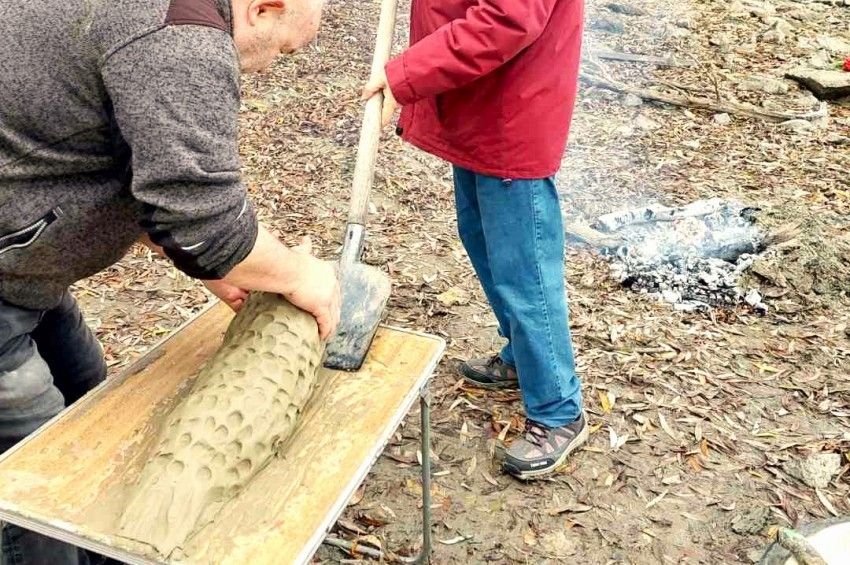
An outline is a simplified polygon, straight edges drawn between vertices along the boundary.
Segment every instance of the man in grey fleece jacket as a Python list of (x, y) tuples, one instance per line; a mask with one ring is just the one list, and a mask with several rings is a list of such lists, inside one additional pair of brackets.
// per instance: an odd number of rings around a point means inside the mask
[[(212, 291), (237, 310), (250, 289), (277, 292), (316, 317), (323, 339), (333, 332), (339, 320), (339, 289), (332, 266), (311, 256), (308, 244), (289, 249), (259, 225), (240, 178), (237, 145), (237, 114), (240, 96), (239, 73), (263, 70), (280, 54), (298, 49), (315, 36), (324, 0), (1, 0), (0, 5), (0, 438), (1, 453), (105, 378), (105, 368), (99, 347), (67, 290), (69, 285), (114, 263), (139, 239), (167, 256), (186, 274), (205, 281)], [(101, 558), (7, 524), (3, 529), (1, 563), (78, 564)]]

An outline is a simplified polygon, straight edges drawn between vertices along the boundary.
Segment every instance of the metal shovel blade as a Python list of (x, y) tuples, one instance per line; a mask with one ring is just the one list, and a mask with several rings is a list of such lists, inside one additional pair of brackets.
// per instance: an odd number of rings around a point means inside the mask
[(337, 332), (327, 346), (324, 366), (331, 369), (351, 371), (359, 370), (362, 365), (380, 323), (390, 292), (390, 281), (388, 276), (377, 268), (358, 263), (347, 264), (341, 271), (340, 278), (342, 302), (340, 323)]

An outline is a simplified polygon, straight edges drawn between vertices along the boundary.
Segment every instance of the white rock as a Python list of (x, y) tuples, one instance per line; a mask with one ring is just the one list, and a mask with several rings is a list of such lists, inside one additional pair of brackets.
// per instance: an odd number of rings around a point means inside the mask
[(850, 43), (849, 43), (843, 39), (825, 35), (821, 35), (816, 38), (817, 43), (830, 52), (839, 55), (850, 55)]
[(773, 24), (773, 28), (780, 32), (788, 35), (792, 34), (794, 30), (794, 26), (784, 19), (780, 18), (776, 18)]
[(673, 22), (675, 26), (686, 29), (691, 30), (694, 28), (693, 20), (686, 16), (681, 16), (676, 18)]
[(642, 105), (644, 101), (640, 97), (633, 94), (627, 94), (623, 99), (623, 105), (630, 107), (638, 107)]
[(747, 77), (738, 84), (738, 88), (744, 91), (750, 91), (763, 92), (769, 94), (784, 94), (788, 92), (789, 88), (788, 84), (784, 81), (768, 77)]
[(813, 68), (825, 70), (833, 68), (833, 62), (832, 57), (827, 50), (821, 49), (809, 58), (808, 65)]
[(804, 22), (809, 22), (818, 19), (818, 14), (815, 12), (807, 8), (798, 8), (783, 14), (788, 18)]
[(826, 488), (829, 484), (835, 474), (837, 474), (841, 467), (841, 455), (834, 453), (818, 453), (801, 460), (792, 460), (783, 464), (783, 469), (790, 475), (800, 480), (812, 488)]
[(727, 113), (714, 114), (713, 119), (714, 123), (721, 125), (726, 125), (730, 124), (732, 120), (730, 115)]
[(662, 127), (661, 124), (643, 115), (639, 115), (634, 121), (634, 125), (638, 128), (645, 131), (653, 131), (658, 129)]
[(774, 5), (768, 2), (764, 2), (755, 0), (744, 0), (743, 4), (744, 4), (746, 10), (753, 15), (763, 19), (767, 18), (776, 14), (776, 9)]
[(687, 140), (682, 142), (682, 145), (688, 148), (693, 149), (695, 150), (700, 148), (701, 144), (698, 140)]
[(776, 29), (770, 29), (761, 36), (764, 42), (771, 43), (780, 44), (784, 43), (787, 39), (787, 34)]
[(731, 14), (735, 15), (746, 14), (748, 11), (745, 5), (738, 0), (733, 0), (729, 6), (729, 10)]
[(812, 131), (815, 129), (813, 125), (809, 120), (801, 119), (792, 119), (779, 124), (779, 127), (787, 131), (798, 133), (807, 133)]
[(634, 128), (625, 124), (618, 127), (614, 132), (620, 137), (632, 137), (635, 132)]
[(673, 38), (681, 38), (688, 37), (692, 34), (691, 30), (681, 27), (673, 25), (665, 27), (665, 32), (668, 37)]
[(747, 304), (754, 307), (762, 302), (762, 298), (759, 292), (755, 289), (750, 289), (745, 296), (744, 299)]
[(731, 43), (731, 39), (729, 38), (728, 34), (720, 33), (712, 35), (709, 39), (709, 44), (715, 46), (722, 48), (729, 47)]
[(682, 302), (682, 295), (678, 292), (674, 290), (670, 289), (668, 290), (664, 290), (661, 294), (662, 301), (672, 304), (676, 304)]

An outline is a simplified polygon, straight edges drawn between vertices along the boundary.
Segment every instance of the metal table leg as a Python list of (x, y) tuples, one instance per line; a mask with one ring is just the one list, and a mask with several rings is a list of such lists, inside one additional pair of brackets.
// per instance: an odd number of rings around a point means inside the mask
[(430, 453), (431, 449), (430, 432), (430, 413), (431, 397), (427, 383), (420, 392), (421, 432), (422, 476), (423, 508), (422, 512), (423, 528), (423, 545), (416, 562), (425, 564), (430, 563), (431, 549), (431, 462)]
[(432, 551), (431, 536), (431, 462), (430, 453), (431, 449), (430, 434), (430, 415), (431, 397), (427, 383), (420, 392), (421, 451), (422, 504), (422, 547), (418, 555), (409, 558), (397, 557), (398, 562), (417, 564), (429, 564)]

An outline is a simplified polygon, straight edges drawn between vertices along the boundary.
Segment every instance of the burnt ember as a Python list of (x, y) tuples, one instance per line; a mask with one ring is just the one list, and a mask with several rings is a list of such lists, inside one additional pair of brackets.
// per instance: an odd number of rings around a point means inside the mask
[(736, 203), (717, 200), (702, 200), (680, 208), (653, 206), (608, 214), (599, 218), (595, 225), (598, 229), (614, 233), (625, 244), (607, 251), (613, 276), (625, 287), (669, 303), (682, 310), (702, 310), (714, 307), (732, 307), (745, 303), (757, 311), (765, 311), (766, 307), (756, 289), (743, 289), (738, 286), (739, 277), (753, 264), (755, 256), (765, 248), (764, 237), (755, 224), (754, 210)]

